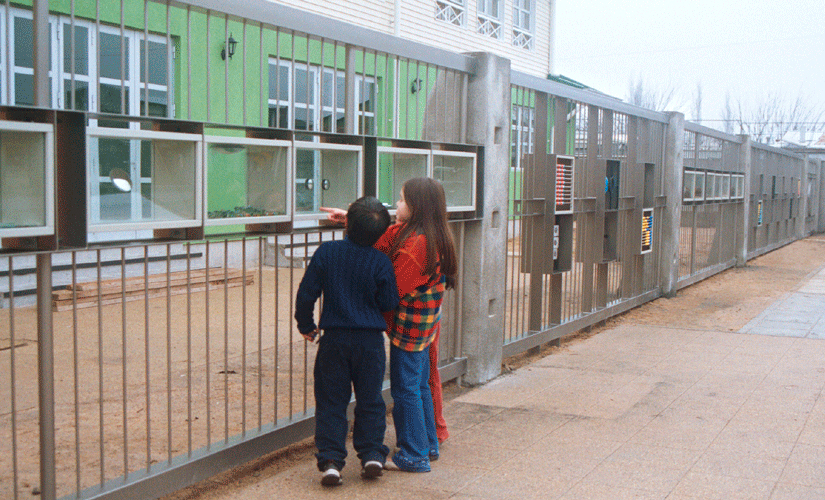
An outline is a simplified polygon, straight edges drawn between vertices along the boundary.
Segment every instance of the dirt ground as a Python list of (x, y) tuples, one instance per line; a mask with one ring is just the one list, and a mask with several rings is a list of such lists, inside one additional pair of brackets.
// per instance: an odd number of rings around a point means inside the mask
[[(667, 325), (684, 328), (737, 331), (774, 302), (797, 287), (803, 279), (825, 266), (825, 235), (818, 235), (794, 243), (750, 261), (746, 267), (731, 269), (682, 290), (673, 299), (661, 298), (641, 306), (595, 327), (563, 338), (559, 347), (547, 345), (505, 360), (503, 371), (514, 370), (540, 358), (568, 348), (572, 343), (581, 342), (607, 329), (626, 324)], [(245, 484), (250, 484), (277, 473), (310, 456), (313, 451), (311, 438), (166, 497), (165, 500), (214, 500), (222, 497), (226, 492)], [(448, 401), (470, 390), (452, 383), (445, 385), (445, 399)], [(696, 311), (703, 311), (699, 317)]]

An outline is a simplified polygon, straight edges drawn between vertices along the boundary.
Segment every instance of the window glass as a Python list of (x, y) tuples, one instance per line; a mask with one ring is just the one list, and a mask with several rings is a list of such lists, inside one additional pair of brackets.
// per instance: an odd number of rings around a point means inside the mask
[(15, 105), (34, 105), (33, 82), (33, 75), (25, 74), (14, 74), (15, 86)]
[[(120, 36), (107, 33), (100, 33), (100, 76), (106, 78), (121, 79), (121, 73), (124, 79), (129, 79), (129, 39), (124, 39)], [(120, 56), (123, 56), (123, 61)]]
[[(165, 85), (167, 81), (167, 51), (166, 44), (149, 41), (148, 46), (149, 51), (148, 66), (149, 84)], [(146, 44), (143, 40), (139, 42), (140, 50), (140, 81), (145, 83), (146, 53)]]
[(20, 17), (14, 17), (14, 36), (15, 52), (14, 56), (15, 66), (29, 68), (33, 68), (33, 20)]
[[(89, 76), (88, 29), (84, 26), (74, 25), (74, 47), (72, 47), (72, 25), (64, 22), (63, 27), (64, 38), (63, 51), (63, 56), (64, 72), (69, 73), (73, 71), (75, 74)], [(74, 50), (74, 68), (72, 68), (72, 50)]]

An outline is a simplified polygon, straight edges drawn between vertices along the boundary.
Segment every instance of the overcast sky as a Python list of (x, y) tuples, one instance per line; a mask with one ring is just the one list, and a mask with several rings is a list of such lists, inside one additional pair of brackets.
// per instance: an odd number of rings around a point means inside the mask
[(681, 94), (676, 103), (690, 120), (697, 84), (701, 84), (703, 97), (702, 116), (704, 120), (721, 118), (726, 92), (746, 103), (757, 101), (768, 93), (781, 93), (794, 99), (801, 93), (813, 105), (825, 107), (825, 0), (556, 0), (555, 72), (570, 77), (598, 90), (623, 99), (627, 97), (630, 81), (641, 78), (647, 86), (659, 89), (675, 88)]

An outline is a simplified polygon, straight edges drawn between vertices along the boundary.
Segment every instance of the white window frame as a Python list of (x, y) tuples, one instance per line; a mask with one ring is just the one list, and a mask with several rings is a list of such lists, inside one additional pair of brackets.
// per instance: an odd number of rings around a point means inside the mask
[(466, 0), (436, 0), (436, 4), (435, 19), (460, 27), (464, 27), (466, 24)]
[(511, 141), (515, 142), (517, 152), (513, 167), (517, 170), (522, 170), (521, 159), (524, 154), (532, 154), (534, 150), (535, 138), (535, 110), (531, 107), (527, 106), (513, 105), (511, 108)]
[[(515, 0), (513, 4), (513, 38), (512, 42), (514, 46), (532, 51), (534, 47), (534, 35), (536, 8), (536, 0)], [(519, 21), (523, 14), (527, 14), (528, 18), (527, 26), (523, 26)], [(526, 9), (519, 4), (524, 1), (527, 1), (531, 3)]]
[[(502, 0), (478, 0), (477, 29), (477, 33), (497, 39), (501, 38), (502, 34), (502, 30), (504, 6)], [(497, 9), (498, 16), (492, 12)]]
[[(345, 133), (341, 130), (323, 130), (323, 123), (324, 113), (329, 112), (332, 118), (332, 123), (336, 123), (338, 114), (343, 113), (345, 117), (347, 112), (345, 107), (338, 106), (337, 84), (340, 79), (346, 79), (346, 71), (323, 67), (323, 75), (335, 75), (331, 87), (332, 93), (329, 105), (322, 102), (322, 96), (323, 82), (321, 78), (320, 65), (299, 63), (288, 60), (270, 57), (269, 66), (279, 66), (287, 69), (287, 90), (286, 101), (281, 100), (277, 94), (275, 99), (267, 97), (267, 116), (272, 106), (285, 106), (287, 110), (287, 121), (288, 129), (298, 132), (304, 131), (313, 132), (319, 131)], [(362, 117), (373, 118), (373, 127), (378, 127), (375, 123), (378, 85), (375, 77), (366, 76), (355, 74), (355, 81), (354, 101), (356, 104), (355, 119), (359, 134), (368, 135), (376, 131), (361, 131)], [(299, 103), (295, 101), (295, 75), (298, 70), (306, 71), (309, 67), (313, 98), (311, 103)], [(313, 119), (309, 130), (296, 128), (294, 121), (296, 107), (302, 109), (309, 109), (313, 111)], [(364, 82), (372, 85), (373, 90), (370, 99), (374, 104), (373, 111), (369, 111), (358, 109), (364, 86)], [(328, 97), (328, 93), (324, 93), (323, 98)]]

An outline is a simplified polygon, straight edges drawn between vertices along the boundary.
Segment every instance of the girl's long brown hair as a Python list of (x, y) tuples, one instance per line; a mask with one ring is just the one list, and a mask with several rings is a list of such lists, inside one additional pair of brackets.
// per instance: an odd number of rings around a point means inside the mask
[(407, 238), (414, 234), (423, 234), (426, 239), (426, 260), (424, 272), (430, 275), (434, 273), (440, 264), (440, 272), (445, 275), (448, 288), (454, 288), (457, 271), (457, 261), (454, 241), (447, 223), (446, 198), (442, 184), (435, 179), (421, 177), (408, 180), (402, 188), (406, 204), (410, 213), (409, 219), (403, 225), (389, 253), (391, 257), (397, 252)]

